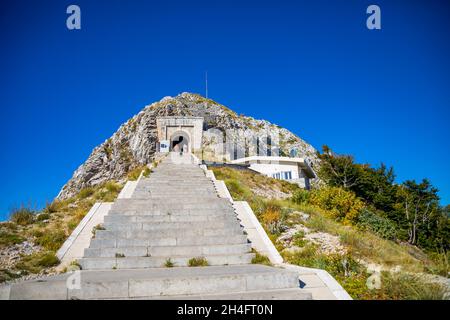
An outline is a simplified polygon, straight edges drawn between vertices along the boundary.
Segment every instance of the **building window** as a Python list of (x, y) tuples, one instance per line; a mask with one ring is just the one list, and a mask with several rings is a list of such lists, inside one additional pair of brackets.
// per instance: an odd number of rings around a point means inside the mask
[(273, 174), (272, 175), (273, 178), (281, 180), (292, 180), (292, 173), (291, 171), (287, 171), (285, 172), (280, 172)]
[(292, 179), (292, 175), (291, 171), (286, 171), (288, 172), (283, 172), (283, 179), (286, 180), (290, 180)]

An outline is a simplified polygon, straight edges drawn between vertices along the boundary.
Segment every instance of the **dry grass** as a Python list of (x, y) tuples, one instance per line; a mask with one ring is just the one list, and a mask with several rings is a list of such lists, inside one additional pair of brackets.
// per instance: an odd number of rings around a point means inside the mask
[[(38, 215), (27, 223), (23, 223), (22, 220), (15, 222), (16, 220), (4, 223), (0, 223), (0, 246), (8, 246), (16, 243), (20, 243), (28, 239), (41, 246), (44, 249), (30, 256), (25, 256), (20, 259), (12, 270), (7, 270), (10, 274), (15, 274), (19, 271), (26, 273), (32, 273), (41, 272), (43, 269), (50, 268), (57, 263), (54, 258), (54, 254), (61, 246), (67, 238), (84, 217), (96, 201), (108, 202), (114, 201), (117, 197), (123, 186), (114, 181), (110, 181), (100, 185), (83, 189), (74, 197), (61, 201), (57, 200), (46, 205), (41, 215)], [(0, 279), (7, 280), (11, 278), (4, 275)], [(42, 219), (38, 218), (42, 215)]]
[(218, 180), (222, 180), (226, 181), (229, 180), (236, 181), (242, 186), (249, 190), (252, 193), (257, 193), (259, 189), (263, 192), (267, 189), (275, 190), (284, 193), (291, 194), (300, 188), (295, 184), (289, 183), (289, 182), (272, 178), (246, 170), (237, 170), (232, 168), (226, 167), (213, 167), (212, 170)]

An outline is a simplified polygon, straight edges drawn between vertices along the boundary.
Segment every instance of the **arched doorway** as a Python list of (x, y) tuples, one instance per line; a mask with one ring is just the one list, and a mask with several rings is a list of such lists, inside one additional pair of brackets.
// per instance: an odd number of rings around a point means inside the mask
[(188, 133), (184, 132), (186, 131), (177, 131), (171, 135), (170, 142), (170, 150), (172, 151), (179, 152), (185, 150), (190, 153), (190, 139)]

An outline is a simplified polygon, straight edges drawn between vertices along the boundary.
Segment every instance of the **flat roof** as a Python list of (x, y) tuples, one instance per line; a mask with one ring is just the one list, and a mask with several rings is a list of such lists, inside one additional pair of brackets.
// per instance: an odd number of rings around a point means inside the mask
[(204, 120), (204, 117), (185, 116), (160, 116), (156, 117), (157, 120), (160, 119), (164, 120), (169, 119), (199, 119)]
[(284, 163), (293, 164), (297, 164), (307, 173), (309, 178), (315, 178), (315, 174), (314, 172), (308, 163), (304, 158), (293, 157), (271, 156), (252, 156), (236, 159), (231, 161), (232, 164), (249, 163), (269, 163), (275, 162), (283, 164)]

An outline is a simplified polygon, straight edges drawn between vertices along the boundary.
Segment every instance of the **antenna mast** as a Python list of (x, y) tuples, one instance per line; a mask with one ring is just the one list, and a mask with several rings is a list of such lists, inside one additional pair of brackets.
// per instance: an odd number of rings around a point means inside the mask
[(206, 94), (206, 98), (208, 98), (208, 73), (206, 70), (205, 75), (205, 84)]

